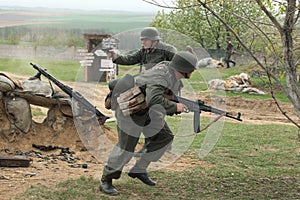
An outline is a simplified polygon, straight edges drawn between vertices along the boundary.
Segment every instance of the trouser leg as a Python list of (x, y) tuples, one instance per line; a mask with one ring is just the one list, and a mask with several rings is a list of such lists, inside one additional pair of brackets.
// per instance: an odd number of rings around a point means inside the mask
[(113, 149), (109, 157), (107, 164), (104, 169), (103, 172), (102, 178), (112, 179), (116, 179), (120, 178), (122, 171), (124, 166), (129, 162), (133, 155), (134, 149), (137, 143), (139, 138), (129, 135), (123, 131), (118, 127), (118, 134), (119, 140), (118, 142)]
[(141, 155), (140, 159), (152, 162), (157, 161), (159, 160), (170, 146), (172, 143), (174, 137), (171, 131), (166, 122), (164, 122), (164, 125), (162, 129), (156, 134), (151, 137), (149, 137), (149, 143), (147, 143), (146, 148), (146, 152)]
[(138, 159), (135, 164), (133, 168), (129, 171), (132, 173), (146, 173), (146, 169), (147, 169), (151, 162), (143, 159)]

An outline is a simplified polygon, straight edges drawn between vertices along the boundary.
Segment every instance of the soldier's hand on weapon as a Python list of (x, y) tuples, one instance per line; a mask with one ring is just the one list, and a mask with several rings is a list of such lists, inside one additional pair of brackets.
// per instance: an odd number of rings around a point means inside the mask
[(188, 112), (188, 109), (186, 105), (185, 107), (185, 105), (181, 103), (177, 103), (177, 113)]
[(110, 48), (109, 48), (105, 50), (106, 54), (107, 54), (108, 58), (116, 59), (118, 55), (119, 51), (118, 53), (118, 50)]

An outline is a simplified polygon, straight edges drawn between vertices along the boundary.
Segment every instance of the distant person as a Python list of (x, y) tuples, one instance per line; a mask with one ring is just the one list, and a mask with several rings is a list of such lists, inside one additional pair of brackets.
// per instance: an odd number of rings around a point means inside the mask
[(131, 54), (125, 55), (118, 54), (115, 50), (111, 50), (107, 52), (108, 56), (112, 58), (113, 63), (117, 64), (126, 65), (131, 65), (140, 64), (140, 72), (142, 71), (142, 67), (145, 67), (146, 70), (151, 69), (155, 65), (160, 62), (165, 61), (171, 61), (173, 57), (177, 50), (174, 46), (165, 43), (160, 40), (159, 34), (158, 30), (154, 27), (146, 27), (141, 31), (140, 36), (141, 43), (141, 47), (142, 48)]
[(225, 60), (226, 68), (230, 68), (230, 63), (232, 63), (234, 67), (236, 64), (236, 62), (232, 60), (231, 61), (231, 56), (232, 56), (234, 52), (233, 51), (233, 46), (231, 41), (231, 37), (229, 36), (227, 36), (226, 39), (227, 45), (225, 55)]

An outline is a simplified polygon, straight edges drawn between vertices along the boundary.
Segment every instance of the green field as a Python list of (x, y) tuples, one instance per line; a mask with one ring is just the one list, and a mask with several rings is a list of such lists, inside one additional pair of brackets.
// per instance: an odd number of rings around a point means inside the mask
[[(103, 30), (109, 33), (118, 33), (127, 30), (149, 26), (149, 25), (154, 18), (156, 13), (146, 13), (114, 11), (87, 11), (65, 10), (57, 9), (59, 10), (45, 9), (26, 9), (24, 10), (1, 10), (4, 11), (9, 11), (10, 13), (9, 20), (13, 22), (14, 18), (19, 21), (30, 22), (40, 22), (39, 24), (25, 25), (25, 27), (55, 28), (62, 29), (66, 29), (95, 30)], [(5, 15), (0, 15), (0, 20), (7, 20)], [(23, 15), (23, 11), (27, 13), (26, 15)]]
[[(271, 125), (262, 125), (226, 122), (215, 146), (206, 157), (199, 157), (204, 138), (211, 133), (204, 131), (195, 137), (192, 144), (182, 157), (186, 162), (186, 167), (177, 171), (161, 169), (148, 174), (159, 183), (156, 187), (149, 187), (136, 180), (131, 180), (124, 172), (120, 180), (113, 183), (122, 194), (112, 198), (95, 190), (100, 180), (84, 177), (75, 180), (70, 177), (69, 181), (62, 182), (50, 188), (37, 185), (31, 187), (13, 199), (74, 199), (83, 200), (87, 199), (94, 200), (113, 199), (117, 200), (130, 199), (164, 200), (175, 199), (185, 199), (189, 200), (210, 199), (300, 199), (300, 154), (299, 131), (295, 126)], [(48, 72), (60, 80), (74, 80), (79, 69), (76, 62), (35, 60), (34, 62), (47, 67)], [(18, 74), (32, 74), (34, 71), (29, 64), (30, 60), (6, 59), (0, 59), (0, 71), (12, 72)], [(197, 92), (207, 89), (201, 76), (193, 75), (189, 82)], [(226, 77), (247, 70), (249, 66), (245, 65), (240, 67), (221, 71), (222, 76)], [(263, 82), (258, 78), (253, 80), (259, 87), (265, 87)], [(124, 67), (120, 76), (126, 72), (131, 67)], [(283, 94), (277, 93), (283, 101), (287, 101)], [(270, 96), (256, 96), (253, 98), (271, 98)], [(205, 125), (210, 121), (204, 118), (201, 122)], [(174, 123), (177, 119), (173, 116), (170, 126)], [(250, 95), (244, 94), (245, 99), (254, 97)], [(227, 93), (231, 96), (238, 95), (233, 93)], [(206, 74), (205, 70), (201, 73)]]

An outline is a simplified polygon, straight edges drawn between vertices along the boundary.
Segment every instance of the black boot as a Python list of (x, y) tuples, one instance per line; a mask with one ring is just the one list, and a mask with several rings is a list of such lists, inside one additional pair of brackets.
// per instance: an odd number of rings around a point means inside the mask
[(102, 178), (100, 182), (99, 189), (101, 191), (106, 194), (111, 195), (116, 195), (120, 193), (116, 190), (116, 189), (112, 184), (112, 179), (110, 179)]
[(147, 173), (146, 170), (149, 165), (150, 165), (150, 161), (145, 160), (140, 158), (140, 159), (136, 161), (135, 166), (129, 171), (128, 176), (130, 176), (132, 178), (137, 178), (143, 182), (144, 183), (151, 186), (155, 186), (156, 184), (156, 182), (155, 182), (149, 178)]
[(132, 178), (138, 178), (140, 180), (144, 183), (150, 186), (155, 186), (156, 184), (156, 182), (155, 182), (149, 178), (147, 173), (146, 172), (144, 173), (137, 173), (129, 172), (128, 175), (129, 176)]

